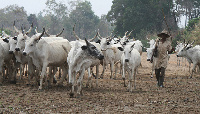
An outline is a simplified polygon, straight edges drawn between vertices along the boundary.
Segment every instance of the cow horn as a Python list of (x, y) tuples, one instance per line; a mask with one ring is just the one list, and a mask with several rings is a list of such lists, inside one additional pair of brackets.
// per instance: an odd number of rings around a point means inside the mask
[(23, 24), (22, 23), (21, 30), (23, 35), (24, 35), (24, 31), (25, 32), (23, 28)]
[(33, 27), (33, 23), (32, 22), (30, 29), (24, 34), (28, 35), (31, 31)]
[(125, 37), (126, 35), (128, 32), (128, 30), (125, 34)]
[(90, 39), (90, 43), (91, 42), (98, 36), (98, 31), (94, 38)]
[(64, 31), (64, 27), (60, 33), (56, 35), (56, 37), (60, 36), (63, 32)]
[(38, 34), (37, 27), (35, 29), (36, 34)]
[(42, 33), (36, 40), (38, 39), (39, 41), (44, 34), (45, 30), (45, 29), (46, 28), (43, 28), (43, 32)]
[(48, 31), (49, 30), (45, 31), (45, 33), (49, 38), (50, 36), (51, 35), (47, 33)]
[(15, 26), (15, 20), (13, 26), (15, 30), (19, 35), (20, 32), (19, 31)]
[(133, 31), (133, 30), (128, 34), (128, 38), (130, 36)]
[(98, 37), (97, 37), (100, 41), (102, 38), (100, 34), (98, 30)]
[(88, 46), (90, 44), (85, 37), (86, 46), (87, 45)]
[(191, 45), (194, 44), (195, 40), (191, 43)]
[(2, 32), (2, 36), (9, 37), (3, 30)]
[(75, 25), (74, 23), (73, 32), (73, 33), (77, 40), (79, 40), (80, 39), (75, 32)]

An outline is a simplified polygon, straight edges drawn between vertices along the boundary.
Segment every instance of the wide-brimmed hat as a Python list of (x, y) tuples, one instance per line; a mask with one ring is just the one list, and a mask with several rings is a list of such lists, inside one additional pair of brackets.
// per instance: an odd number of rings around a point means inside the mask
[(157, 36), (162, 38), (163, 34), (164, 36), (165, 34), (166, 38), (169, 38), (170, 36), (166, 30), (165, 29), (159, 34), (157, 34)]

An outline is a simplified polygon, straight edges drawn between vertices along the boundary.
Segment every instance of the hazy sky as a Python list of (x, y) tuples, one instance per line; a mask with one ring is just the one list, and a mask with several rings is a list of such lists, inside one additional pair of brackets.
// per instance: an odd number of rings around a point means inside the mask
[[(5, 8), (6, 6), (16, 4), (21, 7), (22, 6), (24, 7), (28, 14), (33, 13), (39, 13), (41, 11), (46, 7), (45, 2), (48, 0), (5, 0), (1, 0), (0, 7), (1, 8)], [(112, 3), (113, 0), (88, 0), (92, 5), (92, 9), (95, 13), (97, 15), (100, 17), (103, 14), (107, 14), (107, 12), (111, 9)], [(67, 4), (69, 0), (56, 0), (56, 2), (59, 2), (60, 1)]]

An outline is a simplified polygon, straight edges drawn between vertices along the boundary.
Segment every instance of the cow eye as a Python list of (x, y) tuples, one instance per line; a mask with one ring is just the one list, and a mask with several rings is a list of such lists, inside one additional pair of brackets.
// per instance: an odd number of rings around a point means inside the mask
[(25, 40), (23, 39), (22, 39), (23, 41)]
[(131, 53), (131, 51), (128, 52)]
[(33, 46), (33, 44), (32, 44), (29, 46)]
[(18, 43), (13, 43), (16, 44)]

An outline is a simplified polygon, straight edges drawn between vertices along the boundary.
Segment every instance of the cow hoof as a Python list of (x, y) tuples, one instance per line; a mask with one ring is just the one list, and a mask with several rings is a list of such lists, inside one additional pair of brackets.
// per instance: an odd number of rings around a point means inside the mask
[(43, 91), (42, 87), (39, 86), (38, 90), (41, 91)]
[(70, 94), (70, 98), (74, 98), (74, 93), (70, 93), (69, 96)]
[(63, 84), (59, 83), (58, 84), (57, 86), (60, 87), (64, 87)]
[(28, 73), (26, 72), (28, 71), (25, 71), (25, 75), (26, 77)]
[(16, 81), (10, 81), (10, 84), (16, 84)]
[(31, 86), (31, 84), (26, 84), (27, 86)]
[(53, 80), (53, 83), (56, 84), (57, 82), (57, 80)]

